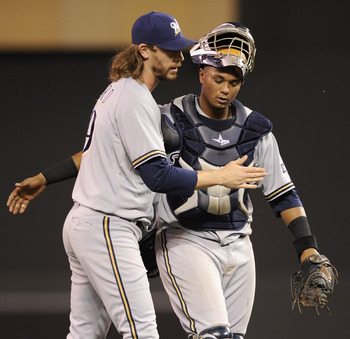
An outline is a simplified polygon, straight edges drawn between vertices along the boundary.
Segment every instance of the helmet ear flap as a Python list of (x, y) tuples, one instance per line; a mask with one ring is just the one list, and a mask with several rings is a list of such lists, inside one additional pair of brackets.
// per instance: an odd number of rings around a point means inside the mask
[(230, 22), (219, 25), (203, 37), (199, 39), (199, 42), (191, 48), (190, 53), (193, 63), (208, 65), (215, 67), (219, 67), (236, 66), (242, 70), (243, 79), (247, 74), (247, 73), (252, 71), (254, 67), (256, 49), (254, 40), (248, 29), (244, 26), (237, 23)]

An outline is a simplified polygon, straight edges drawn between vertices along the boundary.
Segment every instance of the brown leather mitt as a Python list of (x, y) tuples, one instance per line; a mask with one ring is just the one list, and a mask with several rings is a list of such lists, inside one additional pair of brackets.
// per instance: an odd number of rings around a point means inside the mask
[(319, 309), (326, 307), (329, 311), (328, 304), (329, 300), (333, 292), (335, 284), (338, 282), (338, 274), (336, 269), (324, 255), (315, 254), (305, 259), (301, 264), (298, 271), (293, 274), (291, 278), (291, 292), (293, 301), (292, 304), (292, 310), (297, 303), (301, 314), (301, 309), (300, 304), (304, 307), (315, 308), (317, 313), (319, 313)]

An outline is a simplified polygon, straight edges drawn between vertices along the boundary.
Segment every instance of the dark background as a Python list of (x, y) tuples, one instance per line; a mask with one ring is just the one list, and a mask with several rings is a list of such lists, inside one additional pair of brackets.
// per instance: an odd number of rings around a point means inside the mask
[[(320, 249), (337, 266), (339, 273), (339, 283), (330, 302), (331, 316), (324, 309), (319, 316), (312, 310), (303, 309), (303, 314), (291, 309), (289, 278), (298, 266), (291, 235), (279, 219), (275, 218), (260, 192), (253, 192), (252, 196), (255, 207), (252, 239), (255, 249), (257, 268), (257, 288), (255, 305), (247, 335), (248, 339), (263, 338), (348, 338), (348, 326), (350, 297), (347, 289), (350, 279), (348, 246), (350, 232), (347, 218), (349, 153), (348, 130), (349, 120), (346, 102), (349, 78), (348, 63), (350, 55), (348, 19), (346, 2), (314, 1), (257, 1), (242, 1), (242, 23), (249, 27), (257, 44), (257, 57), (254, 72), (249, 75), (238, 97), (245, 105), (258, 111), (272, 120), (281, 153), (306, 209), (313, 232), (317, 237)], [(47, 188), (45, 193), (32, 203), (25, 214), (14, 216), (9, 214), (5, 205), (14, 184), (68, 157), (82, 148), (90, 113), (96, 100), (108, 83), (108, 64), (115, 51), (94, 52), (78, 53), (0, 53), (1, 108), (0, 141), (2, 156), (0, 198), (0, 338), (27, 339), (64, 338), (68, 330), (70, 272), (61, 238), (62, 225), (71, 205), (72, 180)], [(153, 93), (158, 103), (166, 103), (175, 97), (190, 92), (199, 93), (196, 66), (191, 64), (189, 56), (185, 54), (186, 59), (176, 82), (160, 84)], [(170, 308), (158, 278), (150, 283), (158, 315), (159, 330), (162, 338), (186, 338)], [(108, 338), (119, 337), (112, 328)]]

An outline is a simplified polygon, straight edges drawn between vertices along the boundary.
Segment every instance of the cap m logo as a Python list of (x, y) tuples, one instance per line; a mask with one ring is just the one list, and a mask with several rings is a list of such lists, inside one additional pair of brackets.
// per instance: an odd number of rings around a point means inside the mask
[(174, 19), (174, 21), (170, 23), (171, 28), (175, 29), (174, 30), (175, 36), (177, 36), (177, 34), (181, 32), (181, 30), (179, 25), (176, 19)]

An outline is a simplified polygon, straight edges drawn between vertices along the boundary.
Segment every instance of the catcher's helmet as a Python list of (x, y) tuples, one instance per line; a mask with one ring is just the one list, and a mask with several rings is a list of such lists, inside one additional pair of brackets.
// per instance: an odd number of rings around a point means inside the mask
[(190, 53), (193, 62), (197, 64), (209, 65), (216, 67), (236, 66), (241, 69), (243, 77), (245, 77), (249, 71), (253, 71), (256, 49), (254, 40), (248, 28), (238, 23), (232, 22), (227, 22), (216, 27), (210, 32), (203, 37), (199, 39), (199, 42), (191, 48)]

